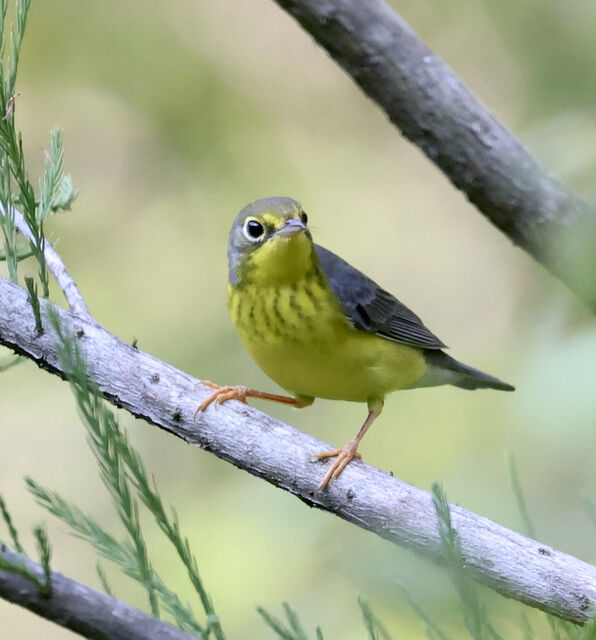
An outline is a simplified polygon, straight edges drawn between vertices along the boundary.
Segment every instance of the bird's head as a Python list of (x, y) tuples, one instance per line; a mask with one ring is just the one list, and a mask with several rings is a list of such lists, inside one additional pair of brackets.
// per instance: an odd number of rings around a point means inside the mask
[(307, 226), (307, 216), (299, 203), (289, 198), (273, 197), (256, 201), (243, 208), (235, 219), (230, 232), (228, 248), (229, 280), (232, 286), (239, 287), (248, 282), (264, 286), (296, 282), (312, 269), (316, 256), (311, 236)]

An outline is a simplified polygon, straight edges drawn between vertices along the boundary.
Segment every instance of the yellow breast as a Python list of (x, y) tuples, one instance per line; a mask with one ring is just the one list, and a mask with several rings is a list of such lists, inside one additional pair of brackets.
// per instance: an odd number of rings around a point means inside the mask
[(291, 393), (304, 396), (363, 402), (376, 398), (382, 398), (388, 393), (414, 383), (425, 371), (426, 365), (421, 351), (352, 327), (345, 318), (342, 308), (321, 271), (317, 268), (298, 281), (291, 283), (278, 283), (265, 286), (261, 283), (248, 283), (241, 288), (228, 286), (228, 305), (232, 319), (243, 342), (254, 359), (264, 372), (282, 387)]

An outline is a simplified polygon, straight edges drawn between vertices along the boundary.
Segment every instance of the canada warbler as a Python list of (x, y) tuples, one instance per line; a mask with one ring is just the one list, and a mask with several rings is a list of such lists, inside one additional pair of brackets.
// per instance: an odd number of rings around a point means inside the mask
[(442, 350), (447, 346), (426, 328), (418, 316), (364, 274), (330, 251), (313, 243), (307, 224), (307, 216), (299, 203), (289, 198), (275, 197), (256, 201), (240, 211), (231, 228), (228, 249), (229, 270), (228, 303), (230, 313), (240, 337), (254, 359), (267, 375), (294, 396), (289, 397), (261, 392), (241, 386), (221, 386), (208, 382), (203, 383), (215, 389), (212, 395), (199, 406), (197, 413), (214, 401), (218, 403), (234, 398), (245, 401), (248, 396), (304, 407), (311, 405), (316, 397), (367, 403), (369, 413), (357, 436), (340, 449), (319, 453), (318, 458), (336, 457), (318, 488), (324, 488), (331, 479), (337, 478), (357, 453), (359, 442), (382, 409), (386, 395), (394, 390), (449, 384), (465, 389), (488, 388), (511, 391), (514, 387), (452, 358)]

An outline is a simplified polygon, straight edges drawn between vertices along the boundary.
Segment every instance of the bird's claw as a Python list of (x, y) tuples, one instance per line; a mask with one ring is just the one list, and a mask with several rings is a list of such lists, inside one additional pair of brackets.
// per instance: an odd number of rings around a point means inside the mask
[(331, 451), (322, 452), (311, 457), (319, 460), (331, 457), (337, 458), (330, 467), (327, 473), (319, 485), (318, 490), (324, 489), (330, 481), (337, 479), (352, 459), (361, 459), (361, 455), (357, 452), (358, 442), (355, 440), (351, 440), (340, 449), (336, 449)]
[(208, 380), (204, 380), (196, 384), (195, 386), (202, 385), (214, 389), (214, 392), (204, 401), (199, 405), (194, 415), (194, 420), (199, 413), (204, 411), (210, 404), (214, 402), (218, 405), (230, 399), (236, 399), (245, 402), (249, 389), (243, 385), (235, 385), (221, 386)]

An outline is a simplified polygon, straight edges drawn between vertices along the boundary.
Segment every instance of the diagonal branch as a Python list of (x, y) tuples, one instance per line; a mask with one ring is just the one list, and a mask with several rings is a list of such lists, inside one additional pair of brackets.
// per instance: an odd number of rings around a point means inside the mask
[[(47, 239), (44, 239), (43, 249), (46, 263), (55, 278), (65, 297), (71, 310), (76, 314), (89, 320), (93, 320), (92, 319), (85, 302), (76, 285), (60, 256)], [(10, 207), (8, 213), (5, 209), (2, 203), (0, 203), (0, 215), (5, 216), (11, 214), (13, 219), (15, 228), (29, 241), (33, 241), (33, 235), (23, 214), (16, 208)]]
[[(99, 325), (58, 308), (62, 329), (77, 339), (102, 393), (113, 403), (135, 415), (293, 494), (310, 506), (321, 508), (397, 544), (408, 547), (436, 561), (441, 561), (441, 544), (430, 494), (360, 461), (352, 462), (334, 484), (320, 493), (316, 489), (325, 472), (324, 464), (309, 462), (309, 457), (327, 447), (325, 443), (292, 428), (253, 408), (235, 401), (209, 408), (194, 421), (195, 408), (212, 390), (195, 389), (196, 379), (118, 339)], [(478, 579), (502, 594), (575, 622), (586, 622), (596, 602), (596, 567), (509, 530), (485, 518), (453, 505), (451, 511), (452, 522), (459, 535), (466, 564)], [(62, 376), (57, 356), (58, 339), (50, 323), (46, 321), (43, 335), (36, 332), (34, 317), (25, 290), (0, 279), (0, 343), (33, 360), (44, 369)], [(44, 319), (47, 301), (40, 300)]]
[(419, 146), (422, 150), (492, 223), (562, 280), (596, 311), (596, 212), (545, 170), (453, 73), (448, 66), (425, 45), (406, 23), (381, 0), (275, 0), (279, 5), (291, 14), (382, 109), (407, 138)]
[[(51, 572), (52, 593), (48, 596), (42, 595), (35, 584), (20, 575), (0, 569), (0, 597), (26, 608), (45, 618), (93, 640), (153, 640), (157, 638), (165, 640), (197, 640), (197, 636), (186, 633), (165, 622), (152, 617), (110, 596), (97, 591), (58, 573)], [(43, 579), (43, 567), (24, 556), (13, 552), (0, 545), (0, 556), (13, 564), (18, 563), (24, 565), (29, 572)]]

